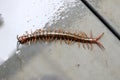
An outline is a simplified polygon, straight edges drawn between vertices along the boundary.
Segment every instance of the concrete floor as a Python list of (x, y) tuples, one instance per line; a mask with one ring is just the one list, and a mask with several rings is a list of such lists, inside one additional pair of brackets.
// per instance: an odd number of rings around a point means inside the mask
[[(68, 45), (63, 42), (61, 45), (59, 41), (55, 43), (55, 42), (45, 44), (44, 42), (37, 43), (33, 43), (33, 44), (29, 46), (27, 45), (23, 46), (20, 48), (21, 52), (20, 54), (15, 54), (16, 51), (14, 51), (13, 55), (5, 62), (0, 66), (0, 79), (3, 80), (120, 80), (120, 75), (119, 77), (120, 71), (120, 42), (106, 27), (101, 21), (99, 21), (97, 17), (80, 1), (71, 2), (67, 2), (61, 7), (66, 9), (62, 11), (58, 10), (55, 14), (59, 14), (57, 15), (56, 15), (46, 24), (45, 28), (57, 28), (57, 29), (61, 28), (66, 30), (77, 31), (83, 31), (88, 34), (89, 37), (90, 35), (90, 31), (94, 32), (93, 33), (93, 37), (97, 37), (99, 35), (104, 32), (105, 34), (100, 40), (100, 42), (104, 45), (105, 49), (106, 50), (101, 50), (97, 45), (93, 45), (93, 50), (84, 49), (81, 43), (81, 45), (80, 49), (77, 44), (78, 43), (76, 43), (72, 45)], [(99, 0), (97, 3), (96, 1), (96, 6), (99, 5)], [(55, 18), (57, 17), (58, 19)]]
[[(88, 1), (97, 11), (98, 13), (99, 11), (100, 15), (102, 15), (105, 19), (106, 21), (107, 19), (107, 23), (108, 21), (111, 26), (112, 24), (112, 26), (119, 34), (120, 36), (120, 24), (119, 26), (120, 20), (119, 18), (120, 14), (120, 10), (119, 12), (120, 4), (120, 0), (85, 0)], [(99, 5), (95, 5), (96, 1), (98, 4)]]

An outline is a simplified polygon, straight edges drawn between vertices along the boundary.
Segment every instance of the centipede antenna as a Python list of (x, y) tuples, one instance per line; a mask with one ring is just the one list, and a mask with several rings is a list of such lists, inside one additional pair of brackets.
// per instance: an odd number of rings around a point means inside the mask
[(19, 42), (18, 40), (17, 43), (17, 47), (16, 54), (19, 54), (21, 52), (19, 48), (20, 43)]
[[(17, 47), (16, 45), (17, 49), (17, 50), (18, 51), (19, 51), (19, 47), (20, 43), (21, 42), (17, 41)], [(19, 36), (17, 34), (17, 40), (19, 40)], [(17, 54), (18, 52), (16, 52)]]
[(17, 39), (19, 39), (19, 36), (17, 34)]
[(17, 52), (19, 49), (19, 45), (20, 45), (19, 41), (17, 41)]

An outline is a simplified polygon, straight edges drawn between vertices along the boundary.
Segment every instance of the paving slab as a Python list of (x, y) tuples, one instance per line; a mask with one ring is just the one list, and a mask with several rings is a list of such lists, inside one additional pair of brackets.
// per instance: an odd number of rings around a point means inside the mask
[(20, 54), (15, 54), (16, 50), (14, 51), (12, 56), (5, 62), (0, 66), (0, 79), (3, 80), (89, 80), (119, 80), (120, 78), (119, 73), (120, 75), (120, 53), (119, 55), (120, 49), (120, 43), (118, 39), (107, 29), (103, 23), (101, 23), (95, 15), (80, 1), (76, 1), (70, 2), (69, 1), (64, 3), (64, 7), (63, 5), (58, 11), (57, 10), (53, 18), (46, 24), (45, 28), (56, 29), (61, 29), (73, 31), (84, 31), (89, 37), (90, 35), (90, 31), (94, 32), (93, 33), (93, 37), (97, 37), (99, 35), (104, 32), (105, 33), (103, 37), (99, 40), (104, 46), (105, 50), (100, 49), (97, 45), (93, 44), (93, 50), (84, 49), (80, 43), (80, 47), (79, 49), (77, 42), (72, 45), (68, 45), (63, 42), (61, 45), (59, 41), (55, 42), (47, 43), (42, 42), (34, 43), (29, 46), (30, 45), (25, 45), (20, 48), (21, 52)]
[(120, 18), (119, 20), (120, 12), (120, 8), (119, 10), (120, 6), (120, 0), (85, 0), (90, 3), (88, 4), (91, 4), (94, 9), (108, 22), (119, 35), (120, 38)]

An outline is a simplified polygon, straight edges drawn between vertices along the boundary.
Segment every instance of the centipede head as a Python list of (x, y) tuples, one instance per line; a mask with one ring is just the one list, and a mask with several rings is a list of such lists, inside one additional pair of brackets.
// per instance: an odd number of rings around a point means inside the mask
[(25, 35), (19, 37), (17, 34), (17, 41), (18, 39), (17, 44), (17, 52), (16, 53), (20, 52), (19, 51), (19, 45), (22, 44), (26, 43), (27, 41), (27, 36)]
[(22, 44), (23, 44), (27, 42), (27, 36), (25, 35), (18, 37), (18, 34), (17, 37), (17, 41), (18, 39), (17, 43)]

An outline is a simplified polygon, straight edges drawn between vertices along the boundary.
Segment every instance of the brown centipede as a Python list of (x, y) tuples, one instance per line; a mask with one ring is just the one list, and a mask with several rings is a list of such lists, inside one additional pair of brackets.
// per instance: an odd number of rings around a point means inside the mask
[[(68, 31), (60, 30), (62, 29), (54, 30), (44, 30), (38, 29), (34, 32), (32, 32), (29, 34), (26, 30), (26, 34), (22, 34), (24, 35), (18, 37), (17, 35), (17, 37), (18, 43), (17, 41), (17, 46), (19, 46), (19, 44), (23, 44), (28, 43), (30, 44), (32, 42), (41, 41), (39, 40), (50, 42), (50, 41), (54, 41), (59, 40), (61, 44), (63, 40), (66, 44), (71, 44), (73, 42), (78, 42), (79, 47), (81, 42), (82, 44), (83, 42), (83, 47), (85, 48), (84, 44), (86, 44), (88, 48), (88, 50), (91, 46), (91, 51), (93, 47), (92, 44), (96, 44), (102, 49), (104, 49), (104, 46), (99, 42), (97, 41), (105, 34), (103, 33), (98, 36), (99, 37), (93, 38), (92, 33), (92, 32), (91, 30), (90, 37), (88, 37), (86, 33), (82, 32), (76, 33), (72, 33)], [(90, 46), (89, 45), (90, 43)]]

